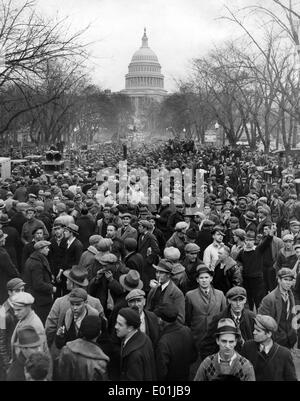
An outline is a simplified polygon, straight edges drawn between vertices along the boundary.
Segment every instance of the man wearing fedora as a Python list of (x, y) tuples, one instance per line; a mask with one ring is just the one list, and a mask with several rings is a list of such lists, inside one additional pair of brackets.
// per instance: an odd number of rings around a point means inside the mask
[(201, 352), (202, 341), (207, 333), (208, 327), (215, 315), (217, 315), (226, 308), (226, 300), (222, 291), (215, 289), (212, 285), (212, 272), (203, 264), (199, 264), (196, 271), (198, 288), (192, 290), (187, 292), (185, 298), (185, 311), (186, 317), (185, 321), (187, 326), (191, 328), (193, 336), (198, 352)]
[[(6, 381), (26, 381), (24, 368), (27, 358), (34, 353), (43, 351), (42, 345), (42, 341), (39, 335), (36, 331), (34, 327), (29, 325), (26, 325), (18, 329), (17, 334), (17, 340), (14, 345), (15, 349), (15, 357), (12, 362), (8, 369), (7, 374)], [(50, 366), (49, 371), (47, 374), (50, 374)]]
[(172, 272), (173, 268), (171, 264), (164, 259), (161, 259), (158, 264), (153, 266), (156, 271), (156, 280), (151, 281), (153, 286), (150, 291), (147, 298), (146, 309), (152, 311), (158, 306), (162, 303), (173, 303), (177, 309), (178, 313), (177, 320), (183, 324), (185, 320), (185, 305), (184, 296), (182, 292), (176, 285), (172, 280)]
[(254, 340), (246, 341), (240, 353), (252, 363), (255, 371), (256, 381), (297, 381), (295, 367), (292, 356), (289, 350), (273, 341), (273, 335), (277, 332), (278, 326), (275, 320), (271, 316), (258, 314), (255, 318), (254, 333)]
[(11, 356), (11, 338), (14, 330), (18, 321), (15, 315), (11, 300), (12, 297), (19, 292), (24, 291), (25, 285), (24, 281), (19, 278), (15, 278), (7, 281), (7, 290), (9, 297), (3, 304), (0, 308), (0, 381), (5, 379), (6, 375), (6, 371), (8, 367)]
[(49, 245), (50, 250), (48, 256), (50, 267), (55, 279), (57, 290), (54, 296), (55, 299), (62, 296), (62, 289), (61, 280), (57, 281), (57, 277), (60, 271), (64, 269), (64, 265), (67, 245), (67, 240), (64, 235), (64, 225), (59, 219), (55, 219), (53, 226), (53, 230), (54, 234), (50, 240), (50, 247)]
[(122, 223), (122, 227), (118, 228), (117, 232), (117, 236), (123, 241), (125, 241), (126, 238), (132, 238), (136, 240), (137, 240), (138, 235), (137, 230), (133, 227), (130, 224), (132, 216), (130, 213), (121, 213), (120, 216)]
[(66, 270), (70, 270), (74, 265), (78, 265), (83, 251), (83, 246), (81, 242), (77, 238), (79, 229), (77, 225), (71, 223), (66, 227), (64, 229), (64, 236), (66, 240), (66, 248), (64, 264), (60, 269), (56, 278), (57, 282), (61, 282), (62, 288), (62, 294), (65, 295), (67, 291), (66, 288), (66, 282), (63, 273)]
[(160, 329), (157, 315), (155, 313), (145, 309), (146, 301), (146, 295), (144, 291), (140, 289), (134, 289), (127, 294), (125, 298), (129, 307), (138, 309), (140, 317), (141, 323), (140, 327), (140, 331), (148, 335), (152, 342), (154, 349), (158, 341), (160, 334)]
[(218, 347), (218, 352), (208, 356), (201, 363), (195, 376), (194, 381), (212, 381), (225, 380), (231, 378), (231, 380), (244, 381), (255, 381), (255, 373), (252, 364), (235, 350), (239, 336), (239, 333), (232, 319), (228, 318), (221, 318), (218, 323), (215, 332), (215, 340)]
[(7, 214), (1, 214), (0, 217), (0, 229), (7, 235), (5, 244), (5, 248), (7, 251), (13, 262), (20, 272), (20, 270), (18, 254), (20, 254), (22, 249), (22, 246), (19, 233), (18, 232), (14, 226), (13, 228), (10, 224), (11, 220), (8, 216)]
[[(55, 349), (54, 342), (55, 335), (59, 327), (63, 326), (63, 322), (67, 311), (70, 307), (70, 303), (69, 294), (68, 294), (56, 299), (51, 309), (46, 321), (45, 328), (47, 338), (47, 342), (54, 358), (58, 351)], [(71, 269), (64, 272), (66, 278), (66, 282), (67, 290), (70, 291), (75, 288), (82, 288), (86, 289), (89, 283), (87, 279), (87, 272), (75, 265)], [(87, 304), (96, 309), (101, 317), (105, 318), (104, 311), (99, 299), (87, 294)]]
[(253, 339), (253, 334), (255, 313), (246, 308), (245, 305), (247, 300), (245, 287), (234, 286), (226, 293), (227, 307), (223, 311), (213, 317), (208, 327), (206, 336), (203, 338), (202, 347), (202, 357), (205, 357), (216, 352), (217, 348), (215, 341), (213, 339), (213, 334), (216, 330), (218, 321), (223, 318), (228, 318), (232, 319), (240, 335), (237, 345), (237, 350), (240, 351), (243, 343), (248, 340)]
[(274, 334), (274, 341), (280, 345), (284, 346), (290, 349), (292, 349), (297, 341), (297, 333), (295, 325), (296, 312), (295, 309), (295, 300), (291, 288), (294, 285), (295, 277), (294, 271), (288, 268), (281, 268), (277, 274), (277, 280), (278, 284), (276, 288), (264, 297), (258, 310), (258, 314), (267, 315), (273, 317), (278, 325), (278, 329)]
[(7, 283), (10, 279), (21, 276), (20, 275), (17, 269), (5, 248), (5, 246), (7, 235), (0, 229), (0, 304), (4, 303), (8, 296), (7, 289)]
[(44, 325), (53, 303), (53, 295), (56, 291), (56, 287), (54, 285), (54, 277), (51, 271), (47, 256), (49, 252), (49, 248), (50, 242), (41, 240), (43, 241), (37, 241), (34, 246), (34, 252), (30, 255), (25, 264), (24, 271), (24, 280), (26, 284), (26, 290), (35, 297), (34, 309)]

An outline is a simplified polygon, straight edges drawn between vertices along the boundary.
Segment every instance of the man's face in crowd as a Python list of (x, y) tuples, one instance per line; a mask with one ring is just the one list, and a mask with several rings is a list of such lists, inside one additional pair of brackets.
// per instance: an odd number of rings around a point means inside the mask
[[(290, 251), (293, 249), (293, 240), (285, 240), (284, 243), (285, 250)], [(300, 255), (300, 252), (299, 253)], [(297, 253), (296, 254), (297, 256)]]
[(205, 215), (209, 215), (211, 211), (211, 209), (209, 205), (206, 205), (204, 208), (204, 213)]
[(103, 213), (105, 219), (107, 219), (111, 218), (111, 212), (107, 210), (106, 209)]
[(138, 230), (140, 234), (143, 234), (147, 232), (146, 226), (145, 228), (143, 225), (139, 224), (138, 226)]
[(187, 256), (188, 261), (192, 263), (196, 261), (198, 253), (195, 252), (191, 253), (187, 252), (189, 253), (186, 253), (186, 258)]
[(296, 248), (295, 251), (295, 253), (298, 259), (300, 260), (300, 248)]
[(142, 313), (146, 302), (144, 297), (138, 297), (140, 298), (135, 298), (128, 301), (128, 305), (131, 309), (132, 308), (136, 307), (138, 310), (140, 315)]
[(285, 291), (289, 291), (293, 285), (294, 284), (294, 280), (290, 277), (283, 277), (278, 279), (278, 283), (280, 290)]
[(246, 237), (245, 242), (245, 247), (248, 249), (252, 249), (254, 246), (255, 240), (253, 239), (247, 239)]
[(53, 202), (55, 206), (57, 204), (60, 203), (60, 197), (56, 196), (53, 198)]
[(40, 251), (43, 255), (47, 256), (48, 255), (50, 250), (49, 246), (46, 246), (42, 248), (41, 247)]
[(92, 199), (93, 197), (93, 192), (90, 190), (89, 189), (86, 193), (87, 198)]
[(219, 232), (218, 231), (214, 233), (212, 237), (213, 237), (214, 241), (218, 243), (222, 243), (223, 239), (223, 235)]
[(131, 219), (129, 217), (125, 216), (126, 217), (122, 217), (122, 222), (125, 228), (126, 227), (130, 224)]
[(12, 290), (8, 290), (9, 298), (11, 298), (16, 294), (20, 292), (24, 292), (25, 288), (23, 285), (22, 287), (21, 287), (17, 289)]
[(28, 220), (32, 220), (34, 218), (35, 212), (31, 210), (27, 210), (29, 211), (26, 211), (26, 217)]
[(266, 236), (270, 235), (272, 231), (271, 227), (267, 226), (264, 226), (263, 229), (263, 235)]
[(237, 229), (239, 225), (239, 222), (234, 222), (230, 221), (230, 229), (233, 230)]
[(210, 284), (212, 280), (212, 276), (208, 273), (201, 273), (197, 279), (197, 281), (201, 289), (206, 289), (210, 287)]
[(43, 240), (44, 236), (44, 234), (43, 229), (39, 229), (35, 232), (34, 237), (35, 241), (37, 242)]
[(183, 213), (184, 209), (184, 206), (182, 205), (176, 205), (176, 211), (179, 213)]
[(63, 227), (59, 226), (56, 226), (54, 229), (54, 233), (57, 238), (61, 238), (63, 236), (64, 232), (64, 231)]
[(76, 319), (81, 316), (84, 312), (86, 303), (83, 299), (82, 301), (70, 301), (71, 309), (73, 313), (75, 319)]
[(18, 320), (23, 320), (31, 311), (32, 310), (30, 305), (25, 305), (27, 306), (13, 306), (14, 311), (15, 315), (16, 316)]
[(219, 352), (222, 358), (226, 360), (230, 359), (234, 354), (237, 342), (235, 334), (227, 333), (225, 334), (221, 334), (216, 340), (217, 343), (219, 347)]
[(293, 234), (298, 234), (300, 229), (300, 226), (295, 224), (291, 224), (293, 225), (290, 225), (290, 230), (292, 233)]
[(130, 332), (130, 329), (124, 317), (118, 314), (115, 326), (116, 333), (117, 337), (122, 338), (126, 337)]
[(264, 342), (270, 338), (270, 335), (268, 335), (268, 332), (263, 329), (256, 324), (254, 324), (254, 329), (253, 333), (254, 341), (258, 343), (262, 343)]
[(107, 229), (107, 233), (106, 237), (109, 238), (114, 238), (116, 234), (116, 228), (114, 226), (108, 225)]
[(16, 352), (18, 356), (21, 352), (24, 356), (26, 360), (31, 354), (38, 352), (40, 352), (42, 351), (42, 347), (40, 346), (37, 346), (33, 347), (29, 347), (23, 348), (16, 347)]
[(66, 239), (68, 239), (72, 237), (72, 233), (67, 229), (64, 230), (64, 235)]
[(231, 309), (234, 314), (239, 315), (241, 314), (244, 308), (246, 302), (246, 298), (242, 297), (238, 297), (234, 299), (228, 299), (228, 304), (230, 305)]
[(167, 283), (170, 279), (170, 275), (168, 273), (157, 270), (156, 273), (156, 277), (157, 281), (161, 284), (163, 284)]

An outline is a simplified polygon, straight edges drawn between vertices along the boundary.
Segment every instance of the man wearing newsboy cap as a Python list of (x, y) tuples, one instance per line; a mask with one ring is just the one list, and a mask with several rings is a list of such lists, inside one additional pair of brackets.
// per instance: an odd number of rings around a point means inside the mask
[(283, 347), (274, 342), (272, 338), (278, 327), (277, 323), (271, 316), (258, 314), (255, 319), (254, 330), (254, 340), (246, 341), (240, 353), (253, 364), (256, 378), (256, 381), (297, 381), (297, 378), (294, 363), (290, 351), (285, 347)]
[(295, 281), (295, 276), (294, 271), (288, 268), (281, 268), (277, 274), (277, 280), (278, 284), (276, 288), (264, 297), (258, 310), (259, 314), (271, 316), (275, 319), (279, 329), (274, 334), (274, 339), (277, 343), (290, 349), (293, 348), (297, 340), (297, 333), (295, 325), (295, 303), (294, 296), (291, 289)]
[(253, 338), (254, 323), (255, 313), (244, 307), (245, 306), (247, 299), (245, 288), (238, 286), (234, 286), (226, 293), (226, 297), (228, 305), (225, 310), (214, 316), (207, 330), (207, 334), (203, 340), (202, 347), (202, 357), (205, 357), (217, 351), (217, 347), (213, 339), (213, 335), (217, 327), (218, 321), (223, 318), (229, 318), (233, 320), (237, 329), (240, 333), (240, 337), (237, 344), (237, 351), (239, 352), (244, 342)]
[(212, 355), (206, 357), (200, 365), (195, 377), (193, 381), (213, 381), (224, 380), (229, 377), (233, 380), (240, 381), (255, 381), (255, 373), (252, 364), (235, 350), (239, 336), (239, 333), (233, 320), (229, 318), (221, 318), (218, 322), (214, 335), (218, 347), (218, 351)]

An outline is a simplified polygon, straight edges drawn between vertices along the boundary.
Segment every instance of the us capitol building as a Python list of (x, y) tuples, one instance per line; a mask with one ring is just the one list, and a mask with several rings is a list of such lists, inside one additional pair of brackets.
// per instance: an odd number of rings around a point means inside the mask
[(138, 113), (142, 110), (144, 106), (151, 103), (151, 101), (162, 101), (167, 94), (167, 92), (164, 88), (164, 76), (161, 72), (161, 66), (156, 55), (148, 45), (148, 39), (145, 27), (142, 39), (142, 45), (133, 55), (128, 68), (128, 72), (125, 76), (125, 89), (120, 92), (127, 95), (132, 99), (133, 103), (134, 102), (136, 113)]

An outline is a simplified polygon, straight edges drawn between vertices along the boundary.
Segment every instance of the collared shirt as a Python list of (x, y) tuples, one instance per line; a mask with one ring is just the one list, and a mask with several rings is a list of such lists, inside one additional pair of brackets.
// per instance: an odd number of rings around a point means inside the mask
[(273, 341), (270, 341), (270, 343), (265, 345), (264, 344), (260, 344), (259, 347), (260, 352), (265, 352), (265, 354), (268, 354), (270, 351), (273, 345)]
[(70, 240), (69, 238), (67, 241), (67, 248), (69, 248), (73, 242), (74, 242), (76, 238), (74, 237)]
[[(233, 356), (227, 361), (226, 361), (229, 365), (230, 367), (232, 364), (232, 363), (237, 356), (236, 352), (234, 352)], [(222, 363), (224, 360), (223, 361), (220, 355), (220, 353), (218, 353), (218, 363)]]
[(145, 315), (143, 310), (140, 316), (141, 323), (140, 327), (140, 331), (144, 333), (146, 333), (146, 328)]
[(208, 246), (204, 251), (203, 260), (204, 263), (209, 269), (214, 270), (217, 263), (219, 259), (218, 250), (223, 246), (223, 242), (222, 244), (217, 244), (214, 242)]
[(161, 285), (161, 290), (164, 291), (166, 287), (167, 287), (170, 282), (170, 279), (168, 282)]
[(125, 346), (129, 340), (138, 330), (136, 329), (137, 330), (133, 330), (133, 332), (131, 332), (129, 336), (124, 340), (123, 345), (123, 350)]
[(78, 332), (80, 328), (82, 322), (87, 313), (86, 309), (85, 311), (84, 309), (84, 313), (76, 319), (75, 320), (75, 316), (74, 318), (75, 328), (78, 335)]

